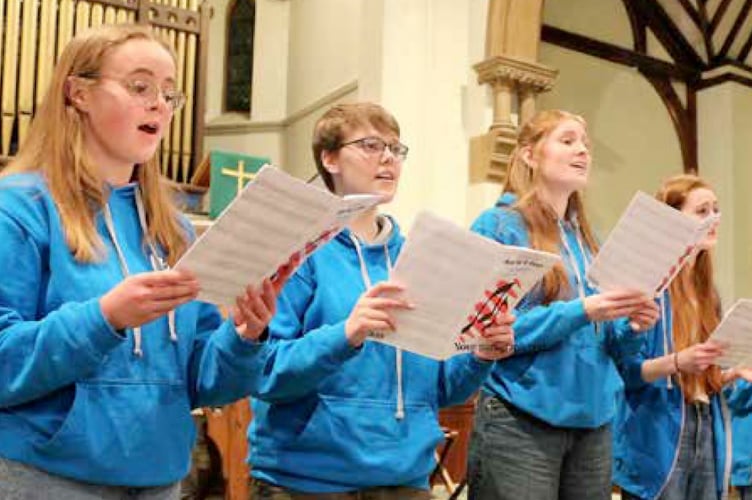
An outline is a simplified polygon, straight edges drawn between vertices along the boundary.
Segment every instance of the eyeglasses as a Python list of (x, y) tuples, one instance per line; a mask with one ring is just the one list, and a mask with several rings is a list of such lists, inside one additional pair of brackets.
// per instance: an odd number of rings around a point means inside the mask
[(161, 89), (155, 82), (145, 79), (136, 78), (130, 79), (121, 79), (94, 74), (95, 75), (80, 75), (80, 77), (88, 79), (104, 79), (114, 81), (118, 83), (125, 88), (129, 95), (138, 100), (143, 106), (148, 107), (157, 105), (160, 93), (165, 102), (172, 112), (178, 111), (185, 104), (186, 98), (185, 94), (179, 90), (171, 89)]
[(356, 145), (368, 155), (381, 157), (387, 147), (395, 158), (401, 161), (405, 159), (409, 150), (407, 146), (399, 142), (392, 143), (388, 143), (379, 137), (372, 136), (354, 140), (341, 144), (338, 149), (340, 149), (350, 145)]

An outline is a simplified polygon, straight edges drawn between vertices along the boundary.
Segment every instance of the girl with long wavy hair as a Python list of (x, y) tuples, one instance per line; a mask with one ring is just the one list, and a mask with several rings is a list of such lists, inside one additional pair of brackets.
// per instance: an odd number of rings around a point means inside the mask
[[(662, 312), (661, 319), (646, 335), (646, 342), (640, 351), (622, 360), (625, 388), (624, 398), (620, 401), (614, 424), (614, 480), (622, 489), (624, 499), (703, 500), (727, 499), (731, 461), (730, 413), (723, 391), (723, 384), (740, 376), (748, 377), (748, 370), (732, 370), (723, 373), (715, 363), (723, 351), (723, 346), (709, 338), (720, 321), (721, 307), (714, 281), (712, 255), (717, 239), (717, 225), (709, 233), (690, 262), (683, 267), (660, 300)], [(656, 195), (657, 199), (690, 216), (701, 219), (719, 213), (717, 197), (708, 182), (694, 175), (677, 175), (666, 180)]]
[(610, 422), (614, 414), (614, 402), (621, 385), (613, 359), (638, 350), (643, 340), (640, 332), (656, 322), (659, 310), (651, 298), (627, 289), (598, 294), (585, 280), (587, 267), (598, 247), (583, 207), (581, 191), (586, 187), (591, 167), (590, 145), (584, 119), (562, 110), (541, 111), (521, 128), (501, 198), (494, 207), (482, 213), (472, 229), (503, 244), (522, 246), (560, 254), (563, 262), (545, 276), (541, 285), (524, 299), (517, 308), (515, 356), (495, 365), (482, 388), (471, 442), (468, 479), (471, 499), (493, 500), (610, 499), (611, 483), (611, 441)]
[(250, 287), (238, 298), (233, 317), (224, 321), (216, 307), (195, 301), (200, 286), (190, 272), (171, 269), (192, 239), (189, 222), (173, 208), (162, 181), (155, 153), (172, 115), (185, 101), (176, 84), (176, 61), (171, 49), (144, 26), (122, 25), (97, 28), (77, 35), (62, 52), (48, 90), (19, 154), (0, 176), (0, 422), (0, 497), (7, 500), (42, 498), (110, 499), (123, 498), (178, 499), (180, 479), (187, 474), (195, 432), (190, 410), (196, 407), (230, 403), (253, 391), (269, 348), (257, 340), (274, 313), (276, 294), (289, 271), (274, 285), (267, 280), (262, 287)]

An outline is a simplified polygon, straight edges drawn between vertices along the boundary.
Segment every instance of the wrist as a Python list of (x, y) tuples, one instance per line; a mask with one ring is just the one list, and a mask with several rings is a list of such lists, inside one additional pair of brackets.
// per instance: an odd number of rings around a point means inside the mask
[(104, 298), (99, 300), (99, 304), (102, 316), (107, 323), (117, 332), (123, 332), (126, 326), (119, 323), (113, 316), (110, 310), (109, 306), (106, 302)]
[(674, 351), (673, 356), (674, 374), (679, 374), (681, 373), (681, 369), (679, 361), (679, 352), (675, 352)]

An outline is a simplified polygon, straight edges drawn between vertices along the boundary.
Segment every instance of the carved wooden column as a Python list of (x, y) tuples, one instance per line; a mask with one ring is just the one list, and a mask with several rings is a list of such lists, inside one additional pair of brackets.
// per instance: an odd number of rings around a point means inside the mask
[(543, 0), (489, 0), (486, 39), (486, 59), (474, 66), (480, 83), (490, 85), (494, 96), (493, 122), (486, 134), (473, 138), (471, 142), (471, 165), (470, 174), (471, 182), (493, 181), (500, 182), (504, 180), (510, 154), (516, 141), (517, 128), (511, 116), (517, 109), (520, 124), (530, 118), (535, 113), (535, 97), (540, 93), (552, 89), (558, 71), (537, 63), (542, 17)]

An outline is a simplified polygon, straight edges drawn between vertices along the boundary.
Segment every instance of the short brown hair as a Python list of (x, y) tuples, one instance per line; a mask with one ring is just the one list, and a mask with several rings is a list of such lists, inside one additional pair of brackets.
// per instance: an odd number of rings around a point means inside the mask
[(321, 157), (323, 151), (335, 151), (340, 148), (347, 132), (358, 127), (366, 127), (370, 126), (380, 131), (393, 133), (399, 137), (400, 133), (399, 125), (395, 118), (380, 105), (368, 102), (358, 102), (360, 103), (339, 104), (332, 107), (318, 120), (314, 128), (312, 143), (312, 149), (317, 170), (331, 192), (335, 191), (334, 183), (331, 175), (324, 166)]

